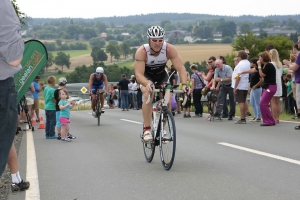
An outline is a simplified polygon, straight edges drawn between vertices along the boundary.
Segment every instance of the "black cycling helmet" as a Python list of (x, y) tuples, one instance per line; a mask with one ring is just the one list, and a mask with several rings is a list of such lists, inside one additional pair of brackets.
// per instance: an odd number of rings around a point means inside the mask
[(147, 31), (147, 36), (149, 39), (156, 38), (164, 38), (165, 34), (164, 29), (159, 26), (151, 26)]

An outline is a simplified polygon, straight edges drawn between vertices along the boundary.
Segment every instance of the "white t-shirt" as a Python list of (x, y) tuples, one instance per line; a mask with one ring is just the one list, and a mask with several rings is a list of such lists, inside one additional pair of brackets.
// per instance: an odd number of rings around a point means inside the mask
[(279, 70), (275, 62), (271, 62), (274, 66), (276, 70), (276, 80), (277, 90), (275, 94), (274, 95), (274, 96), (279, 97), (283, 96), (282, 95), (282, 83), (281, 79), (283, 71), (282, 67), (279, 68)]
[(136, 82), (132, 84), (132, 93), (137, 94), (137, 83)]
[[(245, 59), (246, 60), (241, 60), (238, 64), (234, 69), (232, 76), (232, 83), (231, 87), (234, 88), (236, 79), (235, 78), (235, 77), (237, 74), (250, 69), (251, 67), (250, 63), (249, 61)], [(244, 74), (240, 75), (240, 81), (237, 87), (237, 89), (242, 90), (248, 90), (249, 74)]]

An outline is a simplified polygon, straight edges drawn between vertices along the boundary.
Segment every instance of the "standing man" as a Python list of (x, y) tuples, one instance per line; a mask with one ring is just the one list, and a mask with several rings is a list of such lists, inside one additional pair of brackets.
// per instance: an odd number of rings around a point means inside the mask
[(235, 100), (239, 104), (240, 110), (241, 119), (235, 122), (235, 124), (246, 124), (246, 117), (245, 119), (246, 113), (246, 101), (248, 93), (248, 86), (249, 74), (241, 74), (241, 75), (237, 77), (235, 76), (241, 73), (241, 72), (249, 70), (251, 68), (250, 63), (248, 60), (247, 52), (243, 51), (239, 51), (237, 57), (238, 63), (236, 67), (234, 69), (232, 76), (232, 84)]
[[(226, 98), (223, 104), (223, 107), (221, 115), (222, 118), (228, 118), (228, 105), (227, 100)], [(212, 56), (210, 58), (209, 56), (208, 63), (210, 65), (211, 65), (213, 70), (215, 70), (216, 66), (216, 57)], [(222, 60), (222, 63), (226, 65), (228, 64), (225, 62), (225, 58), (223, 56), (219, 56), (218, 59)], [(221, 58), (223, 57), (224, 59)]]
[[(170, 59), (175, 69), (178, 71), (182, 85), (183, 92), (186, 90), (187, 80), (186, 71), (181, 58), (178, 53), (176, 48), (172, 45), (164, 41), (165, 31), (159, 26), (151, 26), (147, 31), (148, 43), (143, 45), (137, 49), (135, 56), (134, 67), (137, 80), (141, 85), (141, 89), (145, 98), (147, 98), (153, 90), (152, 85), (155, 83), (159, 85), (163, 83), (168, 82), (169, 77), (167, 71), (165, 70), (167, 61)], [(153, 139), (150, 125), (151, 121), (152, 109), (152, 105), (153, 97), (151, 101), (147, 105), (145, 100), (143, 103), (142, 110), (144, 122), (143, 140), (147, 141), (152, 141)], [(164, 133), (163, 137), (166, 138), (171, 137), (165, 133)]]
[(96, 72), (91, 74), (89, 80), (89, 87), (88, 85), (89, 94), (92, 98), (92, 114), (95, 118), (96, 114), (95, 115), (96, 100), (96, 93), (98, 89), (100, 93), (101, 112), (102, 113), (106, 112), (105, 111), (104, 106), (104, 97), (103, 95), (104, 91), (103, 89), (105, 84), (105, 90), (107, 91), (109, 90), (108, 83), (108, 79), (106, 75), (104, 73), (104, 69), (101, 67), (97, 67)]
[(125, 108), (128, 112), (129, 110), (129, 101), (128, 103), (129, 97), (128, 84), (130, 83), (128, 79), (126, 79), (126, 75), (124, 74), (122, 74), (122, 78), (119, 82), (119, 88), (121, 95), (121, 105), (122, 111), (125, 111)]
[[(220, 90), (218, 97), (216, 111), (214, 115), (214, 116), (219, 117), (221, 114), (225, 100), (227, 99), (227, 93), (229, 96), (230, 110), (228, 118), (228, 120), (232, 120), (235, 115), (235, 104), (234, 100), (233, 89), (231, 86), (232, 68), (228, 65), (223, 64), (222, 60), (218, 59), (217, 59), (215, 63), (216, 63), (216, 67), (214, 77), (213, 83), (212, 90), (216, 88), (217, 91)], [(218, 84), (217, 89), (215, 86), (217, 81)]]
[(19, 19), (14, 8), (10, 0), (1, 0), (0, 3), (0, 72), (0, 92), (1, 96), (0, 107), (0, 118), (1, 116), (0, 125), (0, 177), (5, 169), (5, 166), (8, 160), (8, 156), (13, 142), (16, 131), (18, 115), (17, 104), (18, 106), (17, 97), (17, 93), (13, 76), (22, 68), (21, 63), (23, 56), (24, 47), (24, 43), (20, 34), (19, 35), (20, 24)]
[(32, 107), (32, 114), (33, 116), (35, 111), (36, 114), (36, 122), (40, 122), (39, 113), (39, 94), (42, 90), (44, 85), (44, 82), (41, 82), (39, 85), (40, 76), (36, 76), (34, 82), (33, 81), (34, 86), (34, 90), (33, 95), (34, 99), (34, 103)]

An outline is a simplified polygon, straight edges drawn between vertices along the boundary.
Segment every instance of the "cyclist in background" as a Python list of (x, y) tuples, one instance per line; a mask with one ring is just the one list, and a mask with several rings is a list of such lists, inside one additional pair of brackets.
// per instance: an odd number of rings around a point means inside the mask
[[(178, 71), (182, 85), (184, 86), (182, 88), (185, 92), (186, 88), (186, 71), (181, 58), (178, 53), (176, 48), (172, 45), (164, 41), (165, 31), (159, 26), (151, 26), (147, 31), (148, 43), (143, 45), (137, 49), (135, 56), (134, 67), (137, 81), (141, 86), (141, 90), (146, 100), (152, 90), (151, 85), (154, 83), (158, 85), (167, 82), (169, 77), (167, 71), (165, 70), (167, 61), (170, 59), (174, 68)], [(152, 112), (151, 113), (152, 105), (152, 101), (147, 105), (145, 100), (143, 103), (142, 110), (144, 121), (144, 127), (143, 138), (145, 141), (149, 141), (153, 140), (151, 133), (151, 129), (150, 125)]]
[(104, 73), (104, 69), (101, 67), (97, 67), (96, 72), (91, 74), (89, 80), (89, 87), (88, 85), (89, 94), (92, 98), (92, 115), (95, 116), (96, 97), (96, 93), (98, 89), (100, 93), (101, 112), (103, 113), (105, 112), (104, 105), (104, 97), (102, 92), (104, 92), (103, 87), (104, 89), (104, 84), (106, 90), (109, 90), (107, 77)]

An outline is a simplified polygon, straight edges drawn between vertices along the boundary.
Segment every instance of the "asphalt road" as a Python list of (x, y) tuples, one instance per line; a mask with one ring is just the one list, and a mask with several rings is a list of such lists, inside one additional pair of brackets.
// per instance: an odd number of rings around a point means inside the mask
[(75, 111), (71, 113), (71, 133), (78, 138), (68, 143), (56, 140), (47, 140), (43, 129), (36, 129), (32, 134), (35, 147), (37, 172), (38, 178), (26, 177), (26, 172), (33, 167), (26, 163), (33, 157), (27, 155), (30, 151), (27, 143), (30, 139), (30, 133), (24, 134), (19, 154), (19, 163), (21, 175), (28, 180), (38, 181), (37, 185), (33, 184), (28, 192), (37, 192), (35, 198), (28, 197), (25, 192), (9, 196), (9, 200), (31, 200), (35, 199), (48, 200), (58, 200), (137, 199), (196, 199), (255, 200), (300, 199), (300, 132), (293, 129), (296, 123), (283, 122), (273, 127), (260, 127), (258, 123), (236, 124), (232, 121), (225, 119), (221, 121), (210, 122), (202, 118), (183, 118), (181, 114), (175, 116), (177, 131), (177, 145), (175, 161), (171, 170), (165, 171), (160, 163), (158, 147), (152, 163), (146, 163), (143, 153), (142, 144), (139, 136), (142, 129), (142, 122), (141, 111), (123, 111), (119, 109), (107, 110), (101, 118), (101, 123), (99, 127), (89, 111)]

